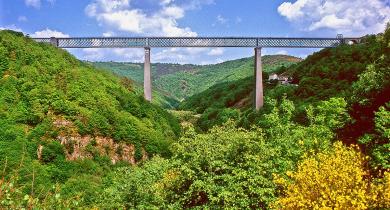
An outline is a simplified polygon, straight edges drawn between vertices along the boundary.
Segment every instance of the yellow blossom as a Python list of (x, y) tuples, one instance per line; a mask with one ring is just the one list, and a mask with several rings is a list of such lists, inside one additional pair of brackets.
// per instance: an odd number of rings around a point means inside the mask
[(341, 142), (334, 143), (334, 150), (331, 152), (326, 152), (320, 153), (311, 157), (306, 157), (298, 166), (297, 172), (289, 172), (286, 174), (291, 180), (287, 181), (280, 176), (275, 176), (275, 183), (282, 187), (282, 196), (277, 199), (272, 207), (278, 209), (353, 209), (386, 208), (390, 208), (390, 173), (386, 172), (383, 179), (379, 179), (373, 184), (368, 172), (366, 168), (367, 158), (357, 151), (357, 147), (349, 147), (343, 146)]

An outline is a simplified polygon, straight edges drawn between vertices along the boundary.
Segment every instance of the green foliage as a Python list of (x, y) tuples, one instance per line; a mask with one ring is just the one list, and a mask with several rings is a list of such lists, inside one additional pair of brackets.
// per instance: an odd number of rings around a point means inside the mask
[(148, 161), (143, 165), (130, 168), (128, 167), (119, 168), (111, 173), (106, 177), (104, 179), (104, 190), (99, 198), (99, 207), (106, 209), (118, 209), (122, 208), (131, 209), (157, 209), (163, 207), (164, 201), (158, 193), (159, 190), (156, 184), (156, 182), (163, 178), (166, 171), (171, 167), (171, 163), (169, 161), (157, 156)]
[(61, 187), (61, 195), (65, 198), (69, 199), (73, 197), (77, 197), (81, 200), (78, 202), (84, 206), (93, 206), (100, 201), (98, 199), (102, 192), (101, 183), (101, 178), (97, 176), (82, 174), (81, 176), (73, 177), (69, 178)]
[[(330, 49), (325, 49), (311, 55), (301, 62), (287, 67), (281, 67), (273, 71), (293, 77), (293, 85), (278, 85), (271, 83), (264, 83), (265, 105), (259, 112), (253, 111), (252, 103), (253, 99), (253, 77), (231, 82), (221, 83), (189, 98), (180, 105), (182, 109), (195, 111), (202, 115), (197, 123), (201, 130), (207, 130), (223, 121), (218, 118), (220, 112), (227, 108), (240, 108), (238, 125), (248, 128), (255, 124), (268, 128), (268, 126), (262, 124), (264, 116), (270, 114), (277, 104), (272, 100), (281, 101), (284, 97), (294, 102), (296, 108), (293, 112), (293, 120), (300, 125), (307, 125), (311, 124), (322, 125), (337, 131), (337, 137), (348, 144), (355, 143), (363, 144), (368, 155), (373, 156), (373, 164), (378, 166), (387, 168), (388, 141), (381, 137), (375, 125), (375, 113), (383, 106), (390, 101), (390, 80), (389, 76), (390, 52), (390, 30), (389, 28), (382, 34), (364, 37), (361, 44), (351, 45), (345, 45)], [(306, 109), (310, 113), (306, 116)], [(321, 105), (315, 109), (316, 105)]]
[(272, 165), (269, 157), (273, 155), (273, 151), (266, 150), (265, 143), (260, 130), (247, 131), (242, 129), (235, 129), (231, 123), (223, 127), (216, 127), (206, 134), (187, 133), (185, 137), (181, 138), (179, 142), (174, 145), (173, 149), (175, 153), (173, 158), (178, 161), (170, 171), (166, 172), (172, 176), (162, 180), (162, 185), (166, 186), (164, 190), (164, 196), (166, 200), (179, 206), (185, 207), (204, 206), (210, 208), (222, 207), (227, 208), (264, 207), (272, 199), (274, 186), (270, 179), (271, 175), (267, 169)]
[(58, 137), (84, 135), (105, 137), (112, 138), (116, 143), (123, 142), (129, 144), (137, 145), (139, 150), (143, 150), (150, 156), (157, 154), (164, 156), (170, 156), (168, 146), (180, 135), (180, 126), (175, 117), (159, 107), (145, 101), (142, 96), (131, 88), (131, 84), (109, 73), (97, 70), (89, 65), (79, 61), (65, 51), (51, 46), (47, 44), (37, 43), (21, 34), (8, 31), (0, 31), (0, 168), (4, 169), (0, 180), (1, 190), (8, 189), (6, 198), (0, 191), (1, 209), (6, 208), (17, 209), (21, 208), (46, 209), (56, 206), (60, 209), (80, 206), (93, 207), (101, 190), (101, 177), (108, 173), (114, 167), (109, 157), (95, 153), (92, 159), (72, 161), (66, 161), (66, 152), (71, 152), (75, 148), (71, 141), (62, 146)]
[(342, 98), (332, 98), (327, 101), (323, 101), (319, 103), (315, 109), (311, 106), (308, 107), (308, 116), (310, 123), (320, 125), (324, 125), (331, 129), (337, 129), (341, 128), (347, 123), (350, 118), (349, 119), (349, 114), (347, 112), (347, 102)]
[[(249, 130), (236, 127), (234, 122), (229, 121), (220, 127), (214, 127), (207, 132), (202, 134), (196, 133), (193, 128), (189, 128), (179, 141), (173, 144), (171, 150), (173, 155), (169, 161), (159, 158), (155, 158), (149, 161), (142, 166), (131, 169), (122, 169), (107, 177), (107, 187), (102, 199), (102, 208), (127, 208), (144, 209), (171, 208), (175, 209), (182, 208), (204, 208), (208, 209), (223, 208), (231, 209), (238, 208), (268, 208), (270, 203), (277, 197), (277, 189), (272, 180), (274, 174), (283, 174), (287, 171), (295, 169), (297, 163), (301, 158), (303, 154), (311, 154), (329, 149), (333, 133), (329, 127), (321, 125), (300, 126), (291, 121), (292, 113), (295, 108), (291, 101), (283, 100), (272, 112), (263, 118), (262, 125), (269, 126), (263, 129), (255, 127)], [(120, 189), (131, 189), (124, 192)]]
[(63, 159), (65, 158), (64, 149), (62, 145), (58, 142), (56, 141), (52, 141), (47, 144), (44, 145), (42, 151), (42, 161), (46, 163), (52, 162), (56, 159)]
[(372, 158), (372, 165), (375, 167), (379, 167), (383, 168), (388, 169), (390, 168), (390, 110), (389, 112), (390, 103), (387, 103), (386, 107), (381, 106), (375, 114), (375, 133), (370, 134), (366, 134), (359, 139), (359, 143), (364, 145), (367, 151), (371, 154)]
[[(375, 118), (375, 125), (377, 132), (379, 132), (383, 138), (385, 138), (390, 139), (390, 111), (386, 110), (385, 107), (380, 107), (378, 112), (375, 113), (376, 117)], [(387, 109), (389, 109), (390, 107), (390, 103), (387, 104)]]
[[(36, 161), (32, 162), (28, 159), (22, 159), (17, 169), (12, 172), (5, 175), (7, 164), (4, 165), (3, 174), (1, 175), (0, 188), (0, 209), (47, 209), (55, 207), (59, 209), (67, 209), (77, 207), (80, 203), (79, 197), (75, 196), (68, 198), (64, 198), (60, 193), (60, 186), (51, 183), (45, 176), (45, 172), (43, 167), (39, 165)], [(28, 167), (32, 167), (32, 170), (28, 170)], [(28, 164), (27, 166), (23, 166), (23, 164)]]
[[(127, 87), (123, 86), (121, 80), (111, 74), (97, 70), (77, 60), (68, 53), (45, 44), (39, 44), (27, 38), (14, 36), (9, 32), (3, 30), (0, 34), (0, 50), (1, 60), (9, 60), (7, 71), (3, 72), (0, 79), (0, 108), (2, 112), (2, 116), (15, 122), (32, 126), (28, 134), (31, 139), (36, 140), (56, 138), (58, 134), (56, 127), (52, 125), (54, 119), (60, 116), (67, 120), (75, 123), (80, 134), (87, 135), (111, 137), (117, 141), (121, 141), (131, 144), (137, 144), (145, 148), (147, 153), (154, 154), (159, 153), (165, 155), (165, 151), (169, 144), (180, 132), (180, 128), (176, 119), (164, 110), (148, 103), (141, 97)], [(59, 152), (50, 144), (50, 148), (43, 149), (44, 162), (52, 161)]]

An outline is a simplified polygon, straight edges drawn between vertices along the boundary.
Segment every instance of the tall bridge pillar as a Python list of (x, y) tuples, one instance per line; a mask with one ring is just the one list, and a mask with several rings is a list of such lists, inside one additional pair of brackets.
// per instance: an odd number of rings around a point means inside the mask
[(50, 37), (50, 44), (56, 47), (58, 47), (58, 39), (54, 37)]
[(263, 99), (263, 88), (262, 69), (261, 52), (261, 48), (259, 47), (258, 47), (254, 49), (255, 51), (255, 63), (254, 67), (255, 83), (255, 88), (254, 95), (255, 95), (254, 99), (255, 109), (258, 110), (263, 107), (264, 102)]
[(151, 101), (152, 100), (152, 96), (151, 71), (150, 52), (151, 52), (149, 47), (145, 47), (145, 52), (144, 71), (144, 96), (147, 101)]

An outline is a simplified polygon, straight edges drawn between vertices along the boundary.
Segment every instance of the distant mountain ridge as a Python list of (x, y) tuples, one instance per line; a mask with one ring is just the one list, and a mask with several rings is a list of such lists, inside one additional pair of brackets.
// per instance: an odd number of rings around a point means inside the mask
[[(169, 95), (177, 100), (182, 100), (203, 91), (212, 86), (222, 82), (233, 81), (245, 78), (252, 75), (254, 62), (253, 57), (247, 57), (249, 58), (244, 58), (232, 60), (216, 64), (205, 65), (183, 64), (156, 63), (152, 64), (152, 75), (154, 88)], [(108, 70), (122, 76), (130, 78), (141, 84), (143, 81), (143, 64), (141, 63), (113, 62), (94, 62), (91, 64), (99, 68)], [(301, 61), (302, 59), (296, 57), (285, 55), (267, 55), (262, 57), (263, 67), (264, 72), (270, 72), (275, 70), (282, 66), (287, 66)]]

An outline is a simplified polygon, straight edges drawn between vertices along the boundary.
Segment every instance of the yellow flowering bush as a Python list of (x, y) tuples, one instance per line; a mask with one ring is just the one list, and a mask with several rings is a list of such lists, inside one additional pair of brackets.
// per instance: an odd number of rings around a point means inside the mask
[(378, 208), (382, 209), (386, 208), (390, 208), (390, 171), (384, 173), (384, 178), (382, 179), (376, 180), (372, 186), (373, 196), (372, 195), (373, 200), (373, 204), (372, 207), (374, 208)]
[(383, 208), (390, 207), (390, 178), (389, 173), (385, 173), (385, 177), (374, 182), (370, 178), (369, 173), (366, 167), (367, 159), (358, 151), (350, 147), (343, 146), (341, 142), (334, 143), (334, 150), (326, 152), (319, 153), (311, 157), (306, 157), (298, 166), (297, 172), (287, 172), (288, 179), (276, 175), (274, 180), (281, 188), (280, 194), (283, 195), (274, 202), (273, 207), (277, 209), (363, 209), (379, 207)]

